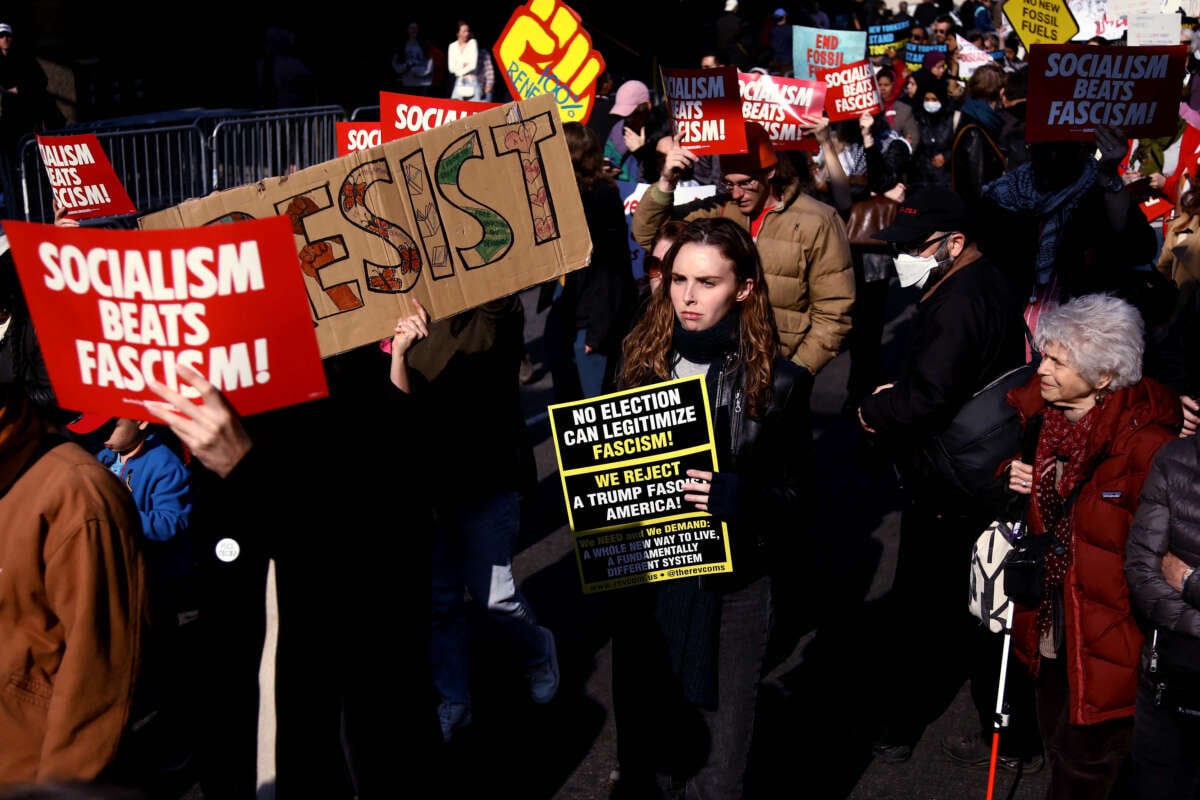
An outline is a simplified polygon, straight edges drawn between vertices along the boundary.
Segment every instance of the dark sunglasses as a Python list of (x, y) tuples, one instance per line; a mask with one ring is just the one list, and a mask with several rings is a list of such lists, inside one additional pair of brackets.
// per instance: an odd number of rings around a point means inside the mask
[(934, 244), (938, 244), (954, 235), (954, 231), (942, 235), (927, 239), (923, 241), (904, 243), (892, 243), (892, 251), (894, 255), (906, 254), (915, 256), (924, 251)]

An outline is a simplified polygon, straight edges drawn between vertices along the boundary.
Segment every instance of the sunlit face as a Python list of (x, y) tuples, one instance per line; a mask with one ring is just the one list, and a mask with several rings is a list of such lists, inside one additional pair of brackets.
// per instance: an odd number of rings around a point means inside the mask
[(700, 331), (709, 329), (725, 318), (738, 302), (742, 301), (749, 295), (754, 283), (752, 279), (739, 282), (735, 273), (735, 265), (716, 246), (689, 242), (683, 245), (676, 254), (672, 269), (670, 295), (675, 314), (683, 328), (690, 331)]
[[(1096, 391), (1103, 387), (1090, 384), (1073, 365), (1064, 346), (1058, 343), (1050, 342), (1045, 345), (1037, 372), (1041, 379), (1041, 395), (1047, 403), (1082, 414), (1094, 406)], [(1110, 381), (1106, 377), (1102, 382), (1105, 387)]]
[(650, 255), (651, 259), (648, 271), (649, 285), (652, 294), (657, 291), (662, 282), (661, 264), (671, 246), (674, 242), (665, 238), (658, 241), (653, 248)]
[(107, 449), (122, 456), (134, 449), (142, 439), (142, 423), (131, 419), (121, 418), (116, 421), (115, 428), (103, 444)]
[(771, 189), (769, 180), (774, 174), (774, 168), (767, 171), (753, 175), (734, 173), (725, 174), (721, 186), (729, 192), (732, 200), (744, 214), (750, 217), (755, 217), (762, 211), (771, 195)]

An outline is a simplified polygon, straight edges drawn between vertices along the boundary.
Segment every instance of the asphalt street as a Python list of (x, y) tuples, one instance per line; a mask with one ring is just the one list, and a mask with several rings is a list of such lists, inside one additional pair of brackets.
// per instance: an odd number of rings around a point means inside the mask
[[(844, 352), (818, 375), (812, 400), (819, 503), (810, 520), (811, 545), (775, 589), (785, 595), (760, 703), (759, 728), (752, 751), (747, 798), (826, 800), (964, 800), (987, 797), (987, 769), (953, 764), (940, 752), (942, 738), (969, 730), (975, 717), (965, 684), (925, 732), (907, 763), (886, 764), (872, 757), (880, 702), (879, 682), (891, 665), (874, 644), (880, 635), (879, 606), (891, 586), (899, 532), (899, 492), (892, 466), (864, 445), (856, 422), (842, 414), (849, 360)], [(399, 797), (469, 798), (498, 795), (523, 800), (607, 800), (617, 762), (610, 682), (610, 647), (603, 596), (582, 594), (546, 410), (553, 397), (550, 379), (541, 368), (522, 390), (524, 412), (535, 449), (539, 481), (535, 500), (526, 504), (514, 565), (514, 575), (542, 623), (555, 632), (562, 678), (556, 699), (543, 707), (532, 704), (520, 667), (477, 614), (474, 620), (472, 687), (474, 723), (426, 774), (438, 774), (439, 787), (400, 792)], [(890, 317), (884, 333), (885, 361), (894, 364), (901, 357), (914, 295), (892, 286)], [(999, 800), (1033, 800), (1044, 796), (1049, 775), (1045, 769), (1028, 775), (999, 770), (993, 796)], [(274, 800), (271, 711), (265, 706), (260, 739), (260, 800)], [(524, 292), (527, 345), (536, 367), (542, 363), (541, 338), (545, 315), (535, 312), (536, 289)], [(270, 697), (270, 647), (263, 668), (264, 696)], [(203, 800), (194, 785), (181, 800)]]
[[(987, 767), (964, 767), (948, 761), (939, 750), (943, 737), (970, 729), (974, 715), (965, 686), (924, 734), (908, 763), (886, 764), (873, 759), (870, 744), (876, 734), (873, 684), (889, 667), (870, 646), (880, 631), (872, 616), (890, 587), (898, 537), (899, 492), (892, 467), (861, 442), (857, 423), (842, 414), (849, 357), (843, 353), (818, 376), (812, 400), (820, 507), (813, 510), (811, 557), (795, 565), (794, 580), (777, 588), (787, 593), (787, 613), (781, 614), (760, 709), (760, 730), (753, 749), (749, 791), (752, 797), (787, 798), (959, 800), (987, 795)], [(603, 599), (581, 593), (545, 409), (552, 400), (550, 377), (537, 369), (536, 380), (522, 390), (527, 422), (534, 441), (539, 480), (537, 502), (529, 504), (513, 569), (540, 620), (558, 635), (562, 684), (557, 699), (545, 708), (532, 705), (522, 690), (520, 674), (502, 670), (502, 653), (479, 651), (489, 667), (476, 671), (475, 732), (450, 758), (449, 774), (462, 781), (450, 796), (473, 797), (477, 790), (504, 784), (510, 797), (591, 800), (607, 799), (610, 774), (617, 767), (610, 687), (610, 644), (605, 630)], [(893, 286), (890, 319), (885, 332), (885, 359), (894, 364), (901, 357), (914, 296)], [(1027, 800), (1044, 795), (1048, 771), (1022, 775), (1000, 770), (994, 797)], [(536, 291), (526, 291), (526, 340), (535, 365), (540, 365), (544, 315), (535, 312)]]

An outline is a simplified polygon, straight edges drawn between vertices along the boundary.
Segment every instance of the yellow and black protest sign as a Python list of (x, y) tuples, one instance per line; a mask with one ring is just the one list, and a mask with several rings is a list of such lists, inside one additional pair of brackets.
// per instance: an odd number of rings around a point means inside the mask
[(590, 593), (638, 584), (732, 570), (726, 526), (685, 500), (682, 487), (689, 469), (716, 471), (717, 459), (704, 377), (697, 376), (548, 407), (570, 527), (574, 536), (583, 592)]
[(1022, 45), (1028, 50), (1033, 44), (1059, 44), (1071, 41), (1080, 31), (1079, 25), (1065, 0), (1006, 0), (1002, 8), (1003, 13), (1016, 33)]

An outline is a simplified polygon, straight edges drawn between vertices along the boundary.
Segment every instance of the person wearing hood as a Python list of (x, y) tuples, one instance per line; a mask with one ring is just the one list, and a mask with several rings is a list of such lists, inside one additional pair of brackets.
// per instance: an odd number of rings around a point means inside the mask
[(941, 55), (942, 60), (935, 60), (932, 67), (924, 66), (915, 73), (917, 85), (916, 100), (913, 106), (913, 115), (919, 134), (919, 141), (914, 152), (911, 189), (935, 186), (950, 188), (952, 181), (949, 167), (953, 142), (954, 124), (954, 113), (948, 97), (945, 78), (938, 76), (938, 70), (944, 71), (944, 53), (931, 53), (926, 56), (926, 65), (930, 62), (929, 56)]

